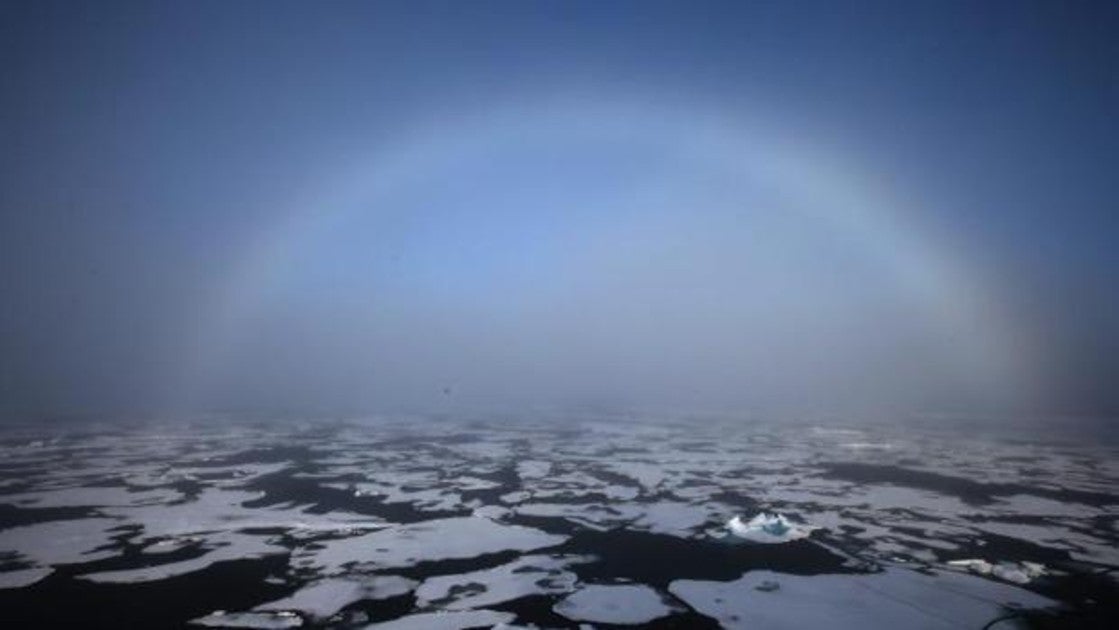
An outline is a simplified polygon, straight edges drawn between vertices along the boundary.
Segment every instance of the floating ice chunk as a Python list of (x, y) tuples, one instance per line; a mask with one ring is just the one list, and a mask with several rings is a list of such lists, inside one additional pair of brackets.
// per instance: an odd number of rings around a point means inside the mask
[(1004, 563), (999, 563), (994, 566), (992, 570), (992, 575), (1001, 579), (1018, 584), (1024, 584), (1029, 583), (1032, 579), (1025, 569), (1016, 564)]
[(191, 624), (207, 627), (228, 628), (277, 629), (297, 628), (303, 625), (301, 617), (292, 612), (236, 612), (216, 611), (208, 615), (191, 621)]
[(398, 576), (371, 576), (358, 579), (325, 579), (310, 584), (287, 597), (257, 606), (253, 611), (298, 611), (304, 613), (313, 621), (325, 620), (353, 602), (366, 599), (379, 600), (407, 594), (416, 587), (417, 582)]
[(683, 503), (671, 502), (659, 502), (648, 504), (641, 504), (639, 508), (643, 514), (631, 524), (631, 528), (680, 537), (688, 537), (706, 522), (710, 511), (703, 507)]
[(51, 574), (53, 570), (49, 568), (29, 568), (0, 572), (0, 589), (8, 589), (21, 588), (35, 583)]
[[(822, 627), (841, 629), (872, 628), (918, 628), (931, 630), (979, 627), (1001, 615), (1007, 606), (1041, 608), (1056, 605), (1055, 601), (1016, 587), (965, 574), (948, 572), (930, 575), (902, 569), (890, 569), (878, 574), (801, 576), (763, 571), (750, 571), (737, 580), (726, 582), (679, 580), (670, 583), (669, 591), (702, 614), (715, 618), (726, 628), (755, 628), (788, 629)], [(776, 582), (779, 588), (771, 588), (768, 584)]]
[(659, 593), (648, 586), (640, 585), (587, 585), (558, 602), (553, 609), (556, 613), (574, 621), (585, 621), (597, 623), (625, 625), (645, 624), (678, 611), (675, 607), (669, 605)]
[(1003, 580), (1019, 584), (1026, 584), (1047, 572), (1044, 565), (1031, 562), (1001, 562), (994, 564), (982, 559), (950, 560), (949, 566), (965, 568), (978, 575), (991, 575)]
[(261, 498), (262, 493), (238, 490), (207, 488), (190, 501), (171, 505), (159, 505), (114, 507), (103, 510), (106, 515), (127, 520), (129, 524), (143, 525), (145, 536), (163, 538), (203, 532), (234, 529), (245, 526), (269, 512), (244, 507), (243, 503)]
[(985, 560), (979, 559), (964, 559), (948, 561), (947, 565), (963, 568), (980, 575), (990, 575), (993, 569), (993, 565)]
[(557, 545), (567, 541), (566, 537), (522, 526), (502, 524), (483, 517), (472, 516), (430, 520), (412, 524), (391, 527), (366, 535), (322, 542), (320, 548), (299, 550), (296, 556), (297, 564), (317, 567), (328, 572), (333, 572), (352, 562), (367, 562), (380, 567), (405, 567), (428, 561), (469, 558), (505, 551), (528, 551)]
[(287, 553), (287, 549), (270, 543), (259, 537), (231, 532), (220, 532), (206, 537), (205, 545), (212, 548), (197, 558), (131, 569), (98, 572), (79, 576), (80, 579), (97, 583), (138, 583), (156, 581), (190, 573), (201, 570), (215, 563), (248, 558), (259, 558)]
[(497, 520), (499, 520), (507, 516), (511, 513), (510, 509), (503, 506), (489, 505), (484, 505), (473, 510), (472, 515), (478, 517), (482, 517)]
[(170, 553), (197, 546), (205, 542), (205, 538), (198, 536), (179, 536), (157, 540), (145, 546), (141, 550), (142, 553), (148, 555), (157, 555)]
[(532, 497), (531, 493), (524, 491), (516, 491), (504, 494), (499, 497), (502, 502), (512, 504), (528, 500)]
[(776, 513), (772, 515), (763, 512), (747, 522), (743, 522), (739, 516), (735, 516), (728, 522), (727, 527), (733, 535), (758, 543), (771, 544), (782, 543), (805, 538), (816, 528), (799, 525), (788, 520), (782, 515)]
[(366, 630), (460, 630), (468, 628), (490, 627), (511, 622), (517, 617), (512, 613), (487, 610), (472, 610), (474, 611), (436, 612), (413, 614), (390, 621), (366, 626)]
[[(444, 486), (421, 489), (405, 489), (407, 486), (392, 486), (379, 482), (353, 484), (353, 494), (358, 497), (367, 496), (379, 497), (386, 504), (411, 504), (415, 509), (423, 511), (447, 511), (459, 509), (463, 507), (460, 494)], [(328, 487), (338, 487), (333, 484)]]
[(119, 525), (119, 521), (103, 518), (83, 518), (71, 520), (47, 522), (8, 528), (0, 535), (0, 552), (14, 552), (38, 566), (89, 562), (114, 556), (118, 553), (108, 548), (113, 542), (109, 528)]
[(596, 503), (587, 504), (543, 503), (527, 503), (515, 507), (513, 510), (516, 514), (552, 518), (563, 518), (580, 526), (599, 531), (603, 531), (622, 526), (639, 516), (631, 506), (608, 506)]
[(643, 487), (646, 491), (654, 492), (668, 477), (663, 467), (649, 463), (630, 461), (614, 461), (608, 467), (611, 471), (632, 479)]
[(5, 495), (5, 502), (21, 506), (41, 508), (85, 506), (107, 507), (155, 505), (167, 504), (183, 497), (178, 491), (164, 489), (133, 491), (128, 488), (115, 486), (97, 487), (82, 487), (53, 488), (41, 491)]
[(534, 460), (526, 460), (518, 463), (517, 468), (518, 476), (522, 479), (540, 479), (545, 478), (550, 472), (553, 465), (549, 462)]
[(590, 562), (595, 559), (588, 556), (551, 557), (547, 556), (523, 556), (513, 562), (493, 568), (459, 574), (430, 577), (416, 590), (417, 607), (437, 606), (447, 610), (460, 610), (484, 607), (535, 594), (562, 594), (572, 591), (577, 579), (574, 574), (563, 569), (572, 564)]

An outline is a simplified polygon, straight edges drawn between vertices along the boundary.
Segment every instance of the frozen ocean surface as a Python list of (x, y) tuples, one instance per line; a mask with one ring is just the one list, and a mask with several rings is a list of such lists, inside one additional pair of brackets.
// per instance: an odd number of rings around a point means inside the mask
[(399, 418), (249, 424), (214, 419), (176, 425), (59, 425), (48, 430), (8, 428), (0, 441), (0, 604), (14, 627), (441, 628), (493, 627), (856, 628), (1110, 627), (1117, 613), (1119, 550), (1119, 460), (1113, 444), (1018, 437), (955, 437), (949, 431), (746, 423), (638, 422), (584, 417), (533, 422)]

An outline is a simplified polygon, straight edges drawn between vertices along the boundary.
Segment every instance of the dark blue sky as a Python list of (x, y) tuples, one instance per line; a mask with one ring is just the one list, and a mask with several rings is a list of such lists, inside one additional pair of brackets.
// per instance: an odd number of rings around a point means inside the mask
[(1056, 2), (708, 3), (701, 2), (53, 3), (4, 3), (0, 31), (0, 398), (8, 412), (219, 406), (312, 409), (445, 405), (448, 394), (464, 404), (519, 406), (566, 404), (816, 410), (835, 408), (1107, 414), (1119, 410), (1119, 127), (1119, 13), (1113, 3)]

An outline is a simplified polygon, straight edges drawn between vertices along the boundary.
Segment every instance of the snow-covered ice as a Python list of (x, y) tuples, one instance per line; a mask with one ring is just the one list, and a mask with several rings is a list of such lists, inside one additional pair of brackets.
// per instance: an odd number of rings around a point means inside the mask
[(303, 623), (301, 618), (293, 613), (281, 612), (276, 613), (268, 612), (236, 612), (216, 611), (208, 615), (191, 621), (191, 624), (205, 627), (224, 628), (240, 628), (270, 630), (276, 630), (301, 627)]
[(368, 599), (378, 600), (404, 595), (416, 588), (417, 582), (398, 576), (378, 575), (376, 576), (356, 576), (352, 578), (328, 578), (311, 583), (287, 597), (256, 606), (254, 611), (299, 611), (312, 620), (325, 620), (353, 602)]
[(593, 584), (585, 586), (558, 602), (554, 607), (555, 612), (571, 620), (622, 625), (634, 625), (648, 623), (676, 612), (676, 608), (666, 603), (665, 598), (655, 590), (647, 586), (634, 584), (604, 585)]
[(469, 611), (441, 611), (408, 615), (391, 621), (373, 624), (366, 626), (366, 630), (463, 630), (469, 628), (492, 627), (511, 622), (517, 617), (511, 613), (488, 610), (473, 610)]
[(299, 564), (316, 567), (326, 572), (337, 572), (345, 565), (356, 562), (382, 568), (406, 567), (427, 561), (467, 558), (504, 551), (530, 551), (557, 545), (565, 541), (565, 537), (522, 526), (502, 524), (487, 518), (475, 516), (431, 520), (413, 524), (396, 526), (360, 536), (321, 542), (321, 548), (304, 550), (299, 553)]
[(752, 571), (731, 582), (680, 580), (670, 583), (669, 591), (698, 611), (716, 619), (726, 628), (767, 628), (775, 630), (824, 627), (836, 630), (863, 630), (867, 628), (955, 629), (969, 627), (978, 628), (997, 617), (1006, 606), (1037, 608), (1052, 606), (1055, 602), (1035, 593), (975, 576), (952, 572), (930, 575), (902, 569), (889, 569), (877, 574), (798, 576), (765, 571)]
[(436, 607), (448, 610), (461, 610), (490, 606), (526, 596), (538, 594), (561, 594), (571, 591), (578, 578), (566, 569), (569, 565), (594, 561), (594, 558), (530, 555), (497, 567), (472, 572), (428, 578), (416, 591), (417, 606), (421, 608)]

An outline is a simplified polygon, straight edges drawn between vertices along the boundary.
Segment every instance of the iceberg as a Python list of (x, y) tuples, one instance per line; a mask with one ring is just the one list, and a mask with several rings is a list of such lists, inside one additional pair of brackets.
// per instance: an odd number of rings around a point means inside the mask
[(763, 512), (747, 522), (743, 522), (740, 516), (736, 516), (728, 522), (727, 528), (734, 536), (758, 543), (769, 544), (783, 543), (804, 538), (817, 528), (800, 525), (790, 521), (778, 513), (771, 514)]
[(949, 566), (967, 569), (973, 573), (986, 576), (990, 575), (1009, 582), (1020, 584), (1026, 584), (1039, 577), (1046, 574), (1046, 568), (1041, 564), (1030, 562), (1000, 562), (993, 564), (983, 559), (965, 559), (948, 561)]

